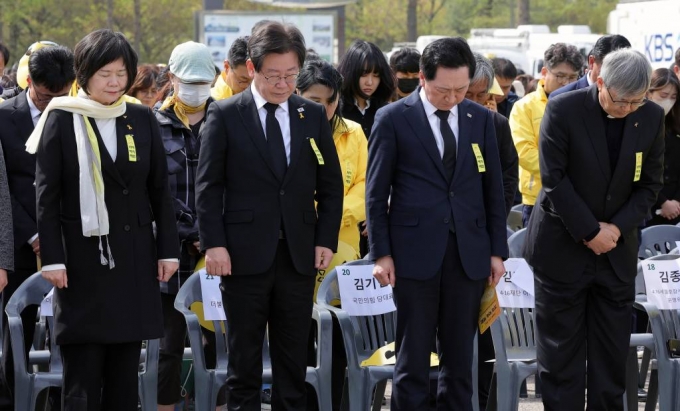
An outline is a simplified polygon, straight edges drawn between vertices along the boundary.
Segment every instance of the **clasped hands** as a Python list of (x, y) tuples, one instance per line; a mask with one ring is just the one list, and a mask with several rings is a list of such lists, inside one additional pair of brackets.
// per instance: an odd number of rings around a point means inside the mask
[(615, 248), (621, 235), (620, 231), (616, 225), (609, 223), (599, 222), (600, 230), (596, 236), (592, 240), (588, 241), (584, 240), (584, 244), (597, 255), (600, 255), (608, 252)]

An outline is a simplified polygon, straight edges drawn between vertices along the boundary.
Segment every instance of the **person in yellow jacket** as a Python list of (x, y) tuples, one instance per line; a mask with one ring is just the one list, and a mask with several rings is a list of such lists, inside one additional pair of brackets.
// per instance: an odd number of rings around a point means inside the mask
[(333, 136), (341, 166), (344, 186), (344, 200), (342, 224), (339, 235), (339, 240), (348, 244), (357, 251), (359, 250), (359, 232), (357, 228), (358, 222), (365, 220), (365, 178), (367, 163), (367, 140), (360, 125), (355, 122), (343, 118), (338, 114), (339, 94), (343, 79), (339, 72), (330, 64), (322, 60), (312, 60), (306, 62), (297, 79), (297, 93), (303, 97), (325, 106), (327, 115), (333, 131)]
[(530, 93), (515, 103), (510, 114), (509, 121), (512, 135), (519, 159), (519, 174), (520, 180), (519, 189), (522, 196), (523, 211), (522, 218), (524, 226), (527, 224), (537, 197), (542, 186), (539, 168), (539, 157), (538, 143), (540, 126), (548, 100), (549, 94), (561, 87), (577, 80), (583, 65), (583, 57), (575, 46), (562, 43), (557, 43), (550, 46), (544, 53), (544, 66), (541, 70), (541, 78), (535, 91)]
[(236, 39), (232, 44), (229, 51), (227, 59), (224, 60), (224, 70), (219, 77), (211, 90), (211, 95), (214, 100), (219, 100), (228, 98), (239, 93), (248, 88), (252, 80), (248, 73), (246, 66), (246, 60), (248, 59), (247, 46), (248, 36), (244, 36)]

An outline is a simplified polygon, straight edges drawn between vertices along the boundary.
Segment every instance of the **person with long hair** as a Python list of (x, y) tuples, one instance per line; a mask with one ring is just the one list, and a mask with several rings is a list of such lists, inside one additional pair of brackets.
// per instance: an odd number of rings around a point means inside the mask
[(660, 68), (653, 71), (650, 88), (647, 94), (648, 99), (662, 107), (665, 113), (665, 125), (664, 186), (658, 195), (656, 203), (652, 208), (652, 218), (647, 225), (676, 224), (680, 221), (680, 164), (677, 160), (680, 156), (680, 106), (677, 101), (680, 90), (680, 81), (674, 72), (666, 68)]
[[(169, 189), (166, 157), (157, 121), (149, 107), (125, 102), (124, 95), (134, 81), (137, 69), (137, 55), (123, 34), (101, 29), (88, 34), (75, 47), (74, 69), (80, 89), (76, 97), (56, 97), (46, 108), (26, 144), (27, 151), (36, 153), (36, 180), (37, 220), (43, 277), (54, 285), (54, 336), (61, 350), (63, 369), (62, 405), (64, 410), (91, 411), (95, 410), (136, 411), (138, 404), (138, 370), (142, 340), (159, 338), (164, 334), (159, 282), (166, 282), (178, 269), (179, 247), (175, 216)], [(156, 224), (155, 237), (152, 222)]]

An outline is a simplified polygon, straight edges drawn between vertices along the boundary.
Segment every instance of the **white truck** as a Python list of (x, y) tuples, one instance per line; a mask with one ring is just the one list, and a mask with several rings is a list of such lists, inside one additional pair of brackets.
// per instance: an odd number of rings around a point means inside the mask
[(624, 36), (630, 41), (633, 48), (643, 53), (650, 62), (653, 68), (670, 67), (674, 62), (674, 53), (680, 46), (680, 0), (654, 0), (652, 1), (637, 1), (631, 2), (621, 1), (613, 11), (609, 13), (607, 24), (607, 32), (613, 34), (620, 34)]

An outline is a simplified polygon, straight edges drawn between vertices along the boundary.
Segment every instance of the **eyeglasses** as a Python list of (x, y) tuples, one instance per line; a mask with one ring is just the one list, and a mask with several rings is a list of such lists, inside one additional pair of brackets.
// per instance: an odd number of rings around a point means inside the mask
[(641, 99), (643, 100), (636, 101), (614, 100), (608, 87), (605, 86), (605, 90), (606, 89), (610, 99), (614, 105), (620, 108), (626, 108), (630, 105), (633, 108), (638, 108), (644, 105), (649, 100), (646, 98)]
[(299, 73), (295, 73), (297, 74), (292, 74), (285, 76), (263, 76), (270, 85), (274, 85), (278, 84), (283, 80), (287, 84), (295, 84), (298, 77), (299, 77)]
[(572, 75), (561, 73), (556, 73), (551, 70), (547, 70), (556, 78), (558, 82), (562, 83), (566, 82), (570, 83), (575, 81), (579, 79), (578, 74), (572, 74)]

